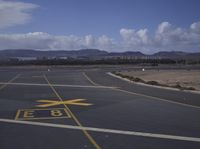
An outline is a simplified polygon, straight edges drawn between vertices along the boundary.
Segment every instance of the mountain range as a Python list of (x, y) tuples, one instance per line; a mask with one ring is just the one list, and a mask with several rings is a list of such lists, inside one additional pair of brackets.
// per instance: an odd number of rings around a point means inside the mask
[(61, 50), (57, 50), (51, 51), (53, 50), (46, 51), (42, 51), (30, 49), (8, 49), (6, 50), (0, 50), (0, 59), (13, 58), (34, 58), (32, 57), (39, 58), (37, 57), (58, 58), (66, 57), (77, 58), (83, 57), (92, 58), (97, 58), (95, 57), (106, 58), (119, 57), (126, 56), (124, 57), (130, 56), (140, 58), (160, 58), (179, 59), (200, 59), (200, 52), (196, 53), (189, 53), (178, 51), (163, 51), (155, 53), (150, 55), (144, 54), (138, 51), (117, 52), (109, 52), (101, 50), (95, 49), (89, 49), (73, 50), (69, 51)]

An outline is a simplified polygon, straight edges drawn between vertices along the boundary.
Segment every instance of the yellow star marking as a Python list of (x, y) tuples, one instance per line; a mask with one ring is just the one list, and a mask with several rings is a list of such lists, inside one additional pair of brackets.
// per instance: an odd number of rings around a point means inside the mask
[(37, 100), (37, 102), (42, 102), (47, 104), (37, 105), (37, 107), (44, 107), (42, 108), (47, 107), (54, 106), (63, 104), (68, 105), (66, 104), (70, 105), (74, 105), (85, 106), (89, 106), (93, 104), (89, 103), (86, 103), (80, 102), (85, 100), (87, 99), (74, 99), (70, 100), (61, 101), (55, 100)]

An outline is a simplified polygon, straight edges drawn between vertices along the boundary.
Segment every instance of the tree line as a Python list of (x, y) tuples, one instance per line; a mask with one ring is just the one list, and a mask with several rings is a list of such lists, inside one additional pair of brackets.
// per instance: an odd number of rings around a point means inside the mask
[(6, 61), (0, 60), (0, 64), (1, 66), (18, 65), (92, 65), (105, 64), (111, 65), (130, 64), (148, 64), (154, 66), (156, 66), (160, 64), (200, 64), (200, 60), (187, 60), (181, 59), (177, 60), (171, 59), (104, 59), (98, 60), (82, 59), (84, 60), (76, 59), (71, 60), (65, 59), (53, 59), (35, 60), (25, 60), (11, 59)]

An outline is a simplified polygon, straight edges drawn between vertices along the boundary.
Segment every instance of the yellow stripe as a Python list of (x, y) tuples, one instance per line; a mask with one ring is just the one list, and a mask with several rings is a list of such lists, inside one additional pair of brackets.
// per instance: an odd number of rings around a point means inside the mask
[(16, 116), (15, 115), (15, 120), (17, 120), (18, 119), (20, 114), (20, 110), (18, 110)]
[(54, 103), (63, 103), (61, 104), (66, 103), (72, 103), (80, 101), (83, 101), (87, 99), (72, 99), (70, 100), (63, 101), (61, 102), (62, 101), (52, 100), (37, 100), (37, 102), (41, 102)]
[(21, 111), (34, 110), (66, 110), (63, 108), (50, 108), (44, 109), (38, 108), (34, 108), (32, 109), (18, 109)]
[(10, 84), (12, 82), (20, 76), (20, 74), (19, 74), (17, 75), (13, 78), (0, 87), (0, 91), (1, 90), (7, 86), (9, 82)]
[(58, 119), (69, 118), (71, 117), (65, 116), (61, 117), (48, 117), (34, 118), (18, 118), (14, 120), (36, 120), (49, 119)]
[[(102, 149), (100, 147), (92, 137), (86, 130), (82, 129), (81, 128), (82, 131), (89, 140), (94, 146), (96, 149)], [(83, 127), (83, 126), (76, 117), (70, 109), (69, 107), (64, 104), (63, 104), (67, 111), (69, 112), (71, 116), (77, 124), (78, 126)], [(55, 94), (59, 99), (60, 101), (64, 101), (63, 100), (56, 90), (55, 89), (51, 84), (47, 78), (45, 74), (44, 77), (47, 82)]]
[(64, 105), (68, 104), (73, 105), (88, 106), (93, 104), (87, 103), (81, 103), (78, 101), (83, 101), (87, 99), (75, 99), (73, 100), (60, 101), (56, 101), (46, 100), (48, 101), (42, 100), (37, 100), (37, 102), (44, 102), (47, 104), (38, 105), (35, 107), (46, 107), (58, 105), (64, 104), (62, 105), (66, 104)]
[[(86, 103), (69, 103), (67, 104), (74, 105), (85, 106), (89, 106), (94, 104)], [(65, 104), (65, 103), (64, 102), (64, 104)]]
[(37, 100), (37, 102), (43, 102), (50, 103), (59, 102), (56, 100)]

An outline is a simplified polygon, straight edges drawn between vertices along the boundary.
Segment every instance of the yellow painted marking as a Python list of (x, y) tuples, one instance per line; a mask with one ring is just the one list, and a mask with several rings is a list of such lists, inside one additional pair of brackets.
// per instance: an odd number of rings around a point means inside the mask
[(51, 110), (51, 115), (55, 117), (58, 117), (63, 115), (61, 111), (59, 110)]
[[(101, 149), (101, 148), (96, 142), (93, 138), (87, 131), (88, 130), (81, 129), (82, 131), (91, 143), (93, 144), (96, 149)], [(70, 114), (72, 118), (76, 123), (78, 126), (83, 127), (83, 126), (76, 117), (67, 105), (63, 104), (63, 105)], [(62, 100), (63, 102), (63, 100), (56, 90), (55, 89), (51, 84), (47, 78), (45, 74), (44, 77), (47, 82), (52, 90), (61, 102)]]
[(19, 121), (23, 120), (27, 120), (25, 121), (30, 120), (39, 120), (52, 119), (57, 119), (70, 118), (67, 116), (62, 116), (58, 117), (45, 117), (37, 118), (39, 117), (33, 118), (19, 118), (15, 120), (21, 120)]
[(4, 88), (10, 83), (17, 79), (20, 75), (21, 74), (17, 74), (16, 76), (1, 86), (0, 89), (1, 90)]
[(66, 111), (66, 109), (64, 108), (47, 108), (43, 109), (39, 108), (36, 108), (32, 109), (18, 109), (22, 111), (29, 110), (48, 110), (61, 109), (62, 111), (62, 109)]
[(17, 113), (15, 117), (15, 120), (17, 120), (20, 114), (20, 110), (17, 110)]
[(68, 105), (66, 104), (70, 105), (74, 105), (85, 106), (89, 106), (93, 104), (87, 103), (82, 103), (79, 101), (83, 101), (87, 99), (72, 99), (74, 100), (59, 101), (55, 100), (57, 101), (53, 100), (37, 100), (37, 102), (47, 102), (47, 104), (37, 105), (37, 107), (47, 107), (59, 105), (63, 104)]
[(34, 110), (27, 110), (29, 111), (24, 111), (23, 117), (26, 118), (34, 118)]
[[(49, 108), (47, 109), (19, 109), (16, 114), (15, 119), (16, 120), (27, 120), (42, 119), (47, 119), (62, 118), (71, 118), (70, 114), (68, 112), (65, 108)], [(46, 111), (48, 112), (48, 116), (38, 116), (38, 112), (42, 112), (40, 111)]]

